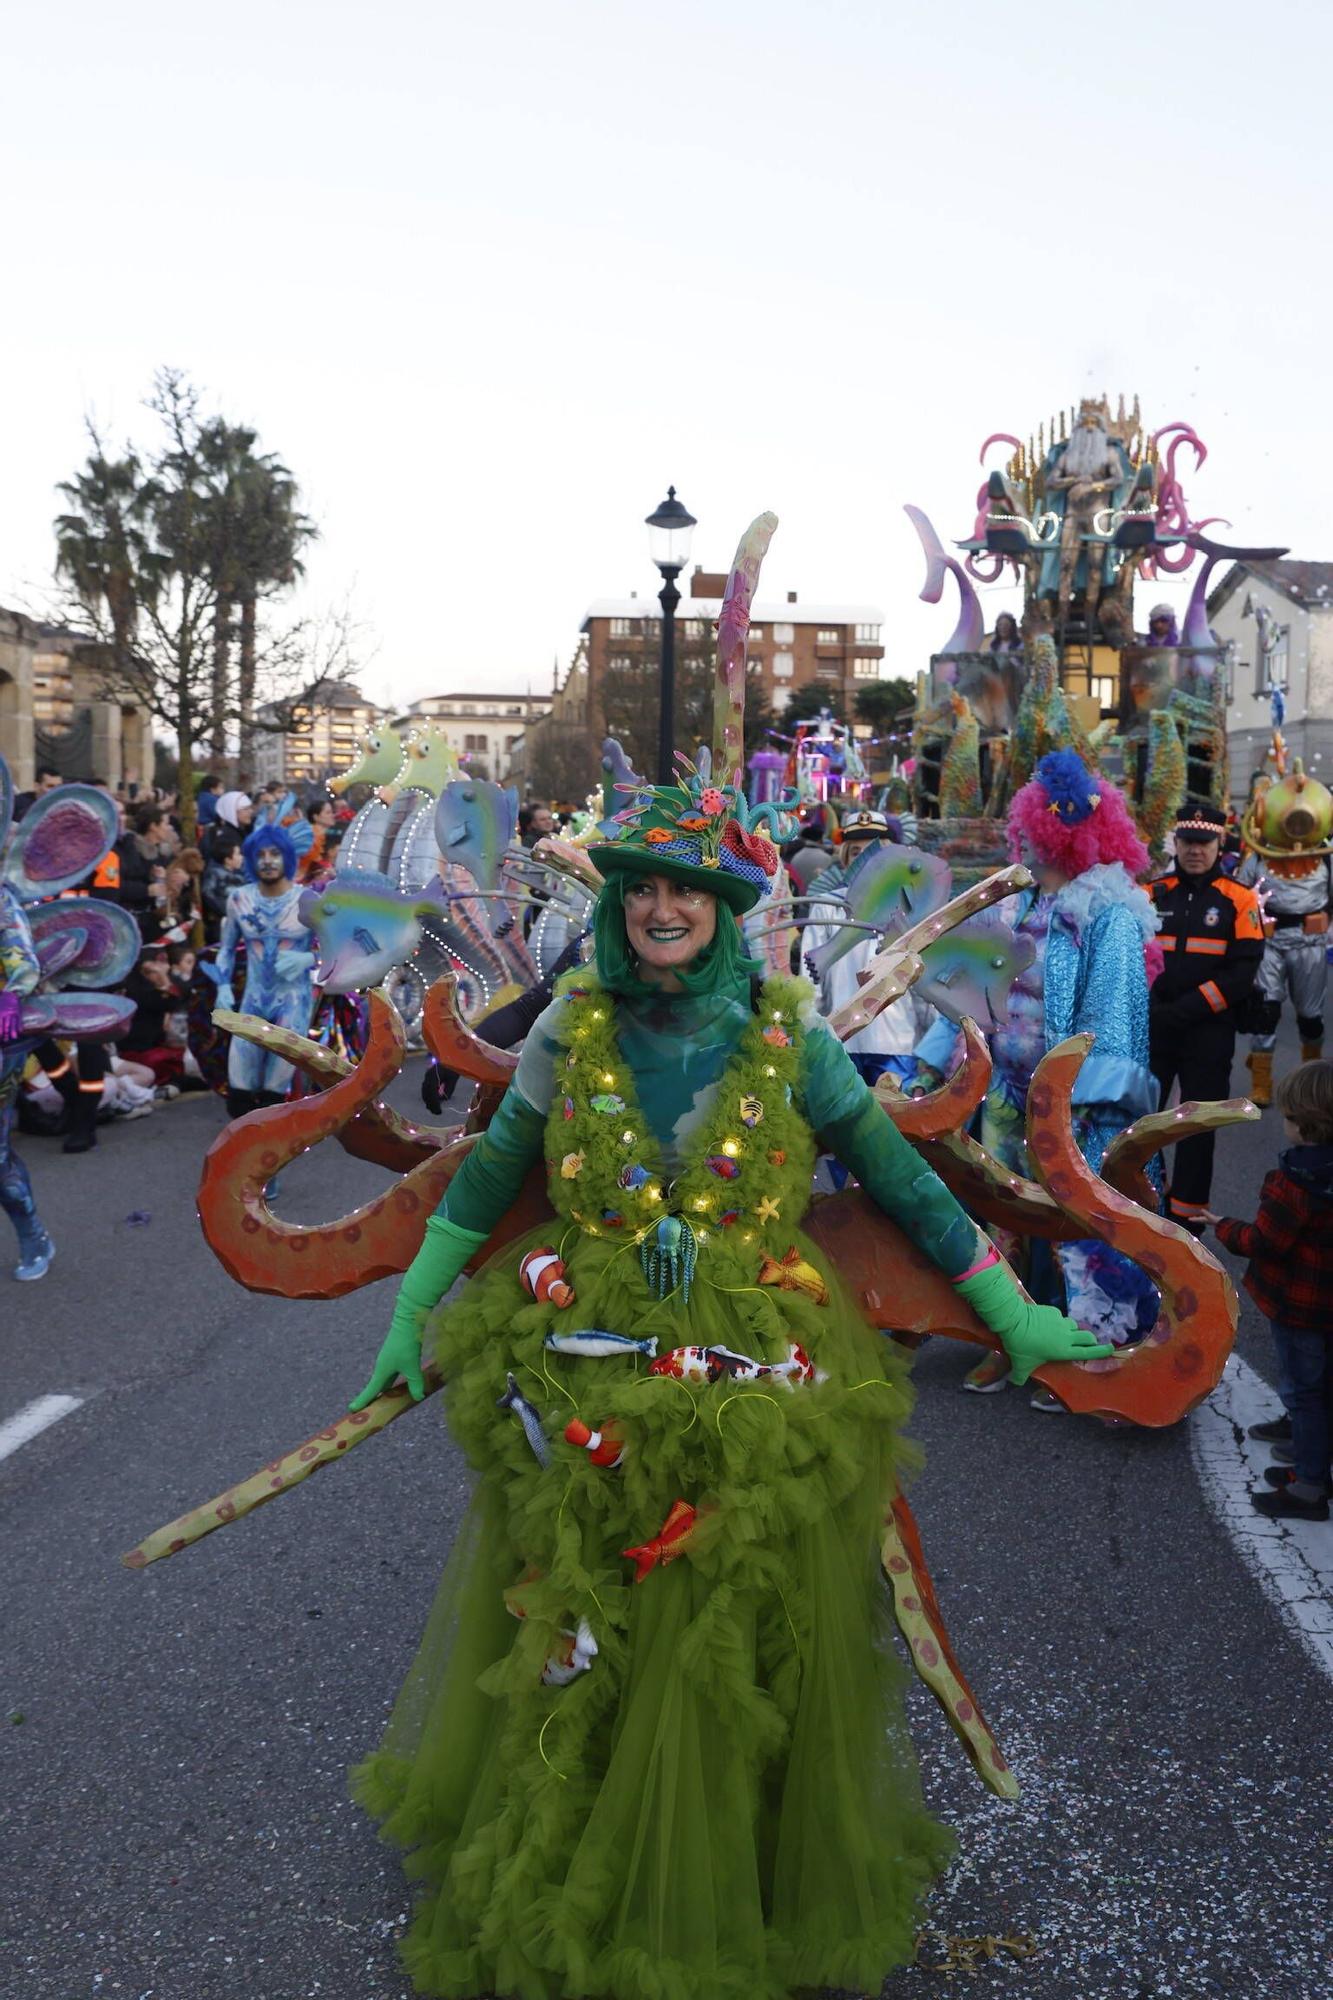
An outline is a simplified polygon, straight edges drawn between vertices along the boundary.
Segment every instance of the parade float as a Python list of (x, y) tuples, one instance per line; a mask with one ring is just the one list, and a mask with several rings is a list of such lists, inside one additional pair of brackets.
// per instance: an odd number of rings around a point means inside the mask
[[(1207, 624), (1207, 591), (1218, 563), (1276, 559), (1285, 549), (1228, 547), (1206, 531), (1227, 525), (1217, 517), (1194, 518), (1181, 481), (1205, 463), (1208, 449), (1190, 425), (1176, 421), (1148, 430), (1136, 397), (1131, 408), (1102, 396), (1061, 411), (1025, 442), (1010, 433), (993, 433), (981, 445), (982, 482), (973, 502), (973, 523), (951, 556), (921, 509), (906, 507), (928, 563), (921, 599), (940, 604), (952, 579), (958, 597), (955, 627), (917, 679), (909, 780), (890, 787), (884, 803), (916, 811), (923, 846), (949, 859), (962, 880), (1000, 863), (1007, 805), (1048, 750), (1070, 748), (1127, 794), (1142, 837), (1156, 853), (1185, 797), (1227, 805), (1226, 708), (1229, 674), (1227, 650)], [(1183, 620), (1166, 603), (1152, 607), (1144, 633), (1135, 630), (1134, 586), (1184, 575), (1198, 566)], [(1022, 589), (1021, 611), (989, 635), (977, 586), (1007, 580)]]
[[(459, 1013), (456, 978), (445, 974), (427, 989), (422, 1030), (435, 1058), (481, 1086), (464, 1126), (428, 1126), (400, 1115), (384, 1099), (405, 1058), (404, 1024), (383, 991), (372, 992), (370, 1045), (356, 1066), (265, 1023), (235, 1018), (232, 1031), (276, 1047), (308, 1073), (316, 1094), (239, 1118), (213, 1144), (204, 1164), (198, 1207), (206, 1239), (231, 1278), (259, 1293), (312, 1300), (337, 1298), (407, 1268), (447, 1187), (492, 1116), (519, 1058), (488, 1043)], [(980, 1029), (965, 1023), (966, 1060), (938, 1091), (912, 1100), (885, 1081), (876, 1092), (885, 1115), (983, 1222), (1055, 1242), (1094, 1238), (1113, 1244), (1149, 1273), (1161, 1296), (1160, 1319), (1140, 1344), (1086, 1364), (1048, 1362), (1035, 1375), (1070, 1410), (1118, 1423), (1171, 1425), (1215, 1387), (1235, 1335), (1237, 1297), (1221, 1265), (1187, 1232), (1160, 1216), (1144, 1170), (1155, 1151), (1191, 1133), (1254, 1114), (1247, 1105), (1188, 1106), (1139, 1119), (1117, 1139), (1094, 1174), (1075, 1144), (1070, 1097), (1094, 1037), (1077, 1035), (1044, 1056), (1028, 1093), (1027, 1136), (1033, 1178), (1022, 1178), (989, 1156), (967, 1129), (990, 1081), (991, 1061)], [(814, 1202), (806, 1230), (854, 1292), (868, 1321), (913, 1341), (926, 1333), (996, 1345), (963, 1298), (908, 1235), (856, 1188)], [(782, 828), (793, 799), (747, 802), (742, 786), (741, 744), (749, 604), (775, 519), (761, 516), (739, 546), (719, 624), (714, 732), (706, 769), (681, 759), (680, 780), (697, 820), (727, 814), (741, 853)], [(909, 1508), (897, 1490), (884, 1499), (882, 1557), (896, 1615), (914, 1667), (936, 1696), (986, 1784), (1011, 1797), (1014, 1779), (953, 1656)], [(866, 982), (830, 1022), (844, 1040), (925, 974), (930, 952), (960, 926), (1031, 882), (1025, 868), (1008, 866), (941, 902), (938, 886), (922, 900), (919, 882), (940, 875), (928, 865), (896, 874), (878, 925), (885, 943)], [(296, 1486), (415, 1407), (402, 1384), (331, 1420), (238, 1484), (150, 1535), (124, 1558), (136, 1570), (181, 1550)], [(280, 1218), (269, 1197), (275, 1174), (313, 1146), (329, 1141), (390, 1171), (393, 1184), (351, 1213), (315, 1226)], [(600, 1434), (595, 1399), (554, 1409), (540, 1377), (504, 1398), (496, 1422), (520, 1415), (535, 1451), (568, 1455), (572, 1479)], [(626, 1191), (606, 1229), (623, 1228), (626, 1248), (675, 1257), (684, 1238), (706, 1268), (709, 1235), (692, 1218), (652, 1212), (665, 1190), (630, 1163), (617, 1185)], [(534, 1169), (523, 1195), (466, 1268), (475, 1269), (550, 1217), (550, 1250), (528, 1254), (521, 1277), (528, 1290), (561, 1282), (559, 1238), (543, 1172)], [(778, 1213), (766, 1184), (766, 1138), (750, 1147), (743, 1100), (740, 1134), (717, 1163), (731, 1219)], [(726, 1373), (732, 1394), (773, 1395), (756, 1380), (774, 1373), (741, 1355), (708, 1351), (699, 1365)], [(807, 1276), (793, 1258), (759, 1257), (753, 1283), (801, 1288)], [(633, 778), (608, 776), (622, 817), (646, 810)], [(648, 1356), (622, 1357), (617, 1366), (653, 1366)], [(604, 1463), (618, 1463), (619, 1442), (612, 1439)]]

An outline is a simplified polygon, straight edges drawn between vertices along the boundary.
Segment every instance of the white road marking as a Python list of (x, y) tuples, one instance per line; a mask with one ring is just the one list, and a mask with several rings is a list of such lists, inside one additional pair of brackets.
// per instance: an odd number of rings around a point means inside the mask
[(84, 1398), (65, 1394), (47, 1394), (26, 1405), (13, 1416), (0, 1423), (0, 1462), (37, 1436), (44, 1430), (82, 1405)]
[(1217, 1390), (1190, 1418), (1190, 1443), (1195, 1466), (1208, 1499), (1270, 1600), (1303, 1642), (1316, 1664), (1333, 1680), (1333, 1522), (1270, 1521), (1252, 1509), (1250, 1491), (1264, 1488), (1263, 1470), (1272, 1460), (1271, 1448), (1244, 1435), (1250, 1425), (1281, 1414), (1277, 1394), (1253, 1369), (1233, 1354)]

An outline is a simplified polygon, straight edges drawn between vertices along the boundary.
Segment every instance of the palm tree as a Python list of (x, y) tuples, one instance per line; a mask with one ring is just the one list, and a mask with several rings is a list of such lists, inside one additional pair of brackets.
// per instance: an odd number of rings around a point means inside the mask
[(57, 489), (71, 505), (54, 523), (57, 542), (56, 575), (69, 583), (78, 601), (92, 613), (105, 605), (114, 670), (123, 675), (131, 662), (141, 606), (154, 591), (159, 568), (151, 537), (154, 502), (153, 486), (132, 449), (120, 460), (109, 460), (95, 432), (91, 433), (93, 448), (84, 467), (70, 482), (61, 482)]
[(257, 666), (257, 608), (260, 597), (290, 588), (303, 573), (302, 549), (319, 534), (315, 523), (297, 509), (298, 487), (291, 473), (274, 454), (249, 455), (240, 487), (240, 512), (236, 541), (235, 595), (240, 612), (238, 695), (241, 764), (247, 768), (251, 759)]
[(217, 418), (201, 427), (198, 450), (205, 467), (209, 491), (209, 533), (213, 548), (212, 567), (215, 596), (213, 611), (211, 713), (208, 719), (208, 733), (214, 757), (225, 756), (232, 699), (231, 653), (234, 618), (241, 580), (239, 558), (246, 504), (245, 495), (254, 460), (255, 430)]

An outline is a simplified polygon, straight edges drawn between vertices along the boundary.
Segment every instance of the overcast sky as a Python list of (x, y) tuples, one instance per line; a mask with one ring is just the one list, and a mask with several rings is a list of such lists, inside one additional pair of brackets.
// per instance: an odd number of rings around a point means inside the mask
[(68, 0), (5, 13), (4, 369), (0, 377), (0, 602), (41, 611), (49, 586), (54, 485), (80, 462), (86, 412), (117, 438), (150, 433), (141, 402), (162, 362), (187, 370), (222, 413), (252, 423), (297, 475), (322, 534), (307, 586), (314, 606), (351, 595), (376, 653), (362, 680), (378, 699), (450, 688), (546, 688), (592, 597), (656, 588), (642, 522), (672, 480), (698, 520), (694, 557), (721, 569), (748, 519), (767, 506), (780, 516), (762, 591), (882, 605), (891, 671), (913, 672), (953, 626), (953, 608), (917, 604), (923, 566), (902, 503), (923, 505), (946, 541), (970, 528), (985, 434), (1029, 429), (1085, 392), (1139, 390), (1147, 422), (1192, 421), (1211, 455), (1186, 488), (1195, 512), (1230, 516), (1234, 535), (1331, 559), (1328, 219), (1333, 186), (1330, 10), (1287, 0), (1042, 7), (732, 0), (490, 5), (230, 0), (226, 8)]

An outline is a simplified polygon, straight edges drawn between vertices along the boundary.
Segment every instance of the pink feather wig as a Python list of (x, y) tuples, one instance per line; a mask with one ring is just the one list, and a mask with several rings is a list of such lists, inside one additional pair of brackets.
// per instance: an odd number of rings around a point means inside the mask
[(1091, 774), (1072, 751), (1053, 752), (1041, 759), (1035, 776), (1015, 794), (1008, 813), (1008, 841), (1011, 857), (1021, 859), (1025, 845), (1040, 863), (1058, 868), (1070, 881), (1094, 866), (1119, 862), (1136, 879), (1152, 865), (1149, 852), (1136, 829), (1123, 793), (1110, 782)]

